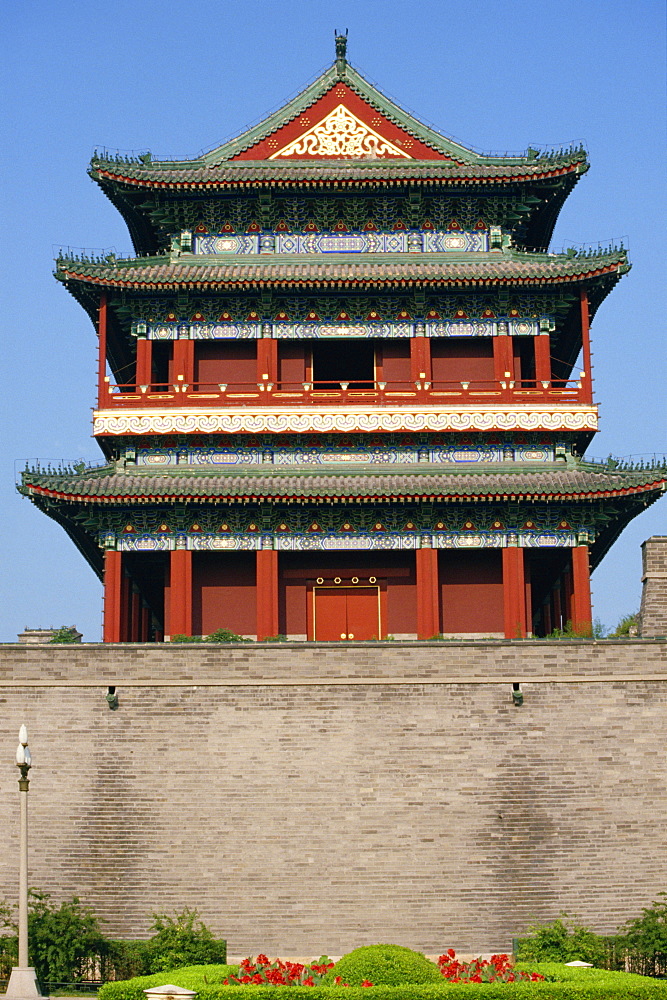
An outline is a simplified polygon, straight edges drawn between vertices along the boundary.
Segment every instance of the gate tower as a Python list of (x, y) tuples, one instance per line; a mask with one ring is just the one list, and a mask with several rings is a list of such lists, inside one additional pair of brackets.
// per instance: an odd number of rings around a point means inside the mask
[(629, 520), (665, 491), (665, 470), (594, 464), (582, 457), (599, 424), (591, 386), (589, 325), (600, 303), (630, 266), (624, 248), (555, 254), (548, 249), (559, 210), (588, 165), (583, 148), (500, 157), (480, 155), (430, 129), (386, 98), (347, 62), (345, 36), (336, 37), (336, 62), (288, 105), (237, 138), (192, 161), (94, 155), (89, 173), (129, 225), (135, 258), (59, 256), (55, 274), (95, 323), (99, 341), (99, 395), (93, 430), (106, 459), (103, 466), (60, 472), (27, 469), (19, 489), (66, 530), (104, 582), (104, 642), (163, 640), (176, 634), (205, 635), (222, 626), (246, 636), (334, 641), (396, 638), (540, 636), (569, 621), (584, 632), (591, 622), (589, 574)]

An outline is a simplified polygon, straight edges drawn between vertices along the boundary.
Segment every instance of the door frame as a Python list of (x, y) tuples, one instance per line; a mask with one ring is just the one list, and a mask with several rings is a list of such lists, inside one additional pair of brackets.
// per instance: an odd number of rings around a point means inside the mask
[(383, 617), (386, 621), (386, 585), (372, 576), (368, 579), (363, 581), (355, 577), (345, 579), (337, 577), (332, 581), (320, 578), (309, 584), (309, 591), (307, 605), (307, 627), (308, 641), (319, 641), (316, 637), (316, 591), (321, 590), (349, 590), (354, 589), (375, 590), (377, 594), (377, 638), (382, 639), (382, 625)]

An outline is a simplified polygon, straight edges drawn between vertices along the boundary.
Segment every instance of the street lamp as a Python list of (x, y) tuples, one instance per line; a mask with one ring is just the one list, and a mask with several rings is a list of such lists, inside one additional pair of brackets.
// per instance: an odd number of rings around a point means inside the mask
[(28, 773), (32, 765), (26, 725), (21, 725), (19, 732), (19, 743), (16, 753), (16, 765), (21, 773), (18, 781), (20, 797), (20, 853), (19, 876), (19, 925), (18, 964), (12, 970), (5, 995), (12, 1000), (29, 1000), (29, 998), (41, 996), (34, 969), (28, 966), (28, 815), (27, 795), (29, 788)]

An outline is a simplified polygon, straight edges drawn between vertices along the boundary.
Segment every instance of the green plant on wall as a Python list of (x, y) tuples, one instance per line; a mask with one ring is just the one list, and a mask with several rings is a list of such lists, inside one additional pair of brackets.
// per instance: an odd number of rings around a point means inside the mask
[(637, 628), (639, 623), (639, 612), (627, 614), (620, 619), (615, 629), (609, 635), (610, 638), (616, 638), (629, 637), (631, 632)]
[(48, 641), (52, 644), (62, 644), (78, 642), (79, 640), (79, 634), (74, 627), (62, 626), (55, 630)]
[(231, 642), (246, 643), (253, 642), (252, 639), (242, 636), (226, 628), (220, 628), (206, 636), (194, 636), (183, 634), (176, 634), (171, 637), (171, 643), (200, 643), (204, 642), (211, 643), (233, 643)]

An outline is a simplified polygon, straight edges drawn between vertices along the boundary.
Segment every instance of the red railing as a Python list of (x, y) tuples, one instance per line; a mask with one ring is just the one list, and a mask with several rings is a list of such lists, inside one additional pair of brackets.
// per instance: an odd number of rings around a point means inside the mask
[(99, 401), (99, 408), (146, 408), (214, 406), (239, 407), (345, 405), (394, 406), (474, 404), (592, 404), (590, 381), (583, 376), (579, 381), (482, 381), (350, 382), (311, 382), (195, 383), (189, 384), (182, 381), (148, 385), (116, 385), (106, 382), (107, 390)]

